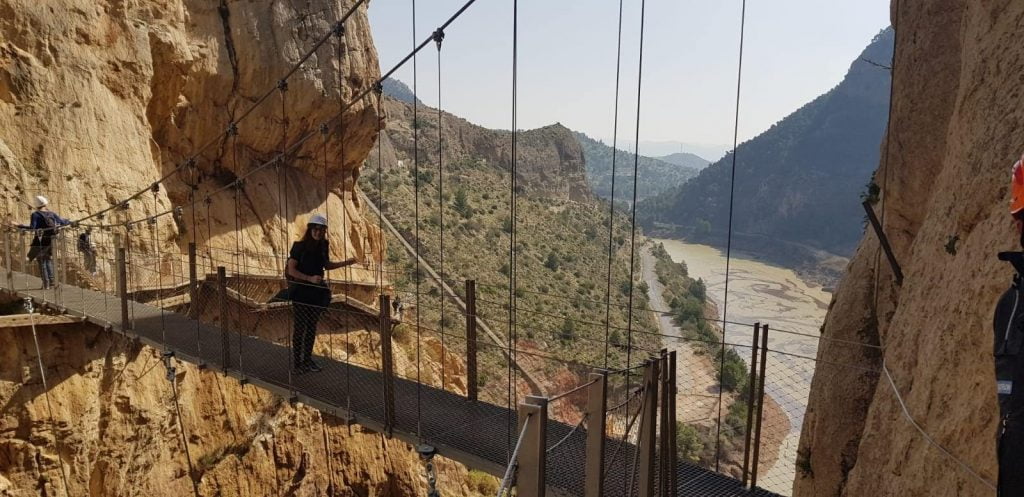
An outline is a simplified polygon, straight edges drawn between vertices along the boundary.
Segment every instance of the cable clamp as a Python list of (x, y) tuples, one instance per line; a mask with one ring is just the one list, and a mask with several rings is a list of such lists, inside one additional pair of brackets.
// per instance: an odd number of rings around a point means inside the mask
[(337, 21), (334, 25), (332, 29), (332, 34), (336, 37), (342, 37), (345, 33), (345, 27), (343, 21)]
[(277, 86), (278, 89), (283, 92), (288, 90), (288, 83), (286, 79), (282, 79), (278, 81)]
[(324, 135), (327, 135), (329, 131), (329, 126), (325, 123), (321, 123), (319, 127), (320, 133)]
[(173, 382), (175, 377), (176, 369), (172, 361), (174, 357), (174, 351), (164, 351), (161, 355), (161, 359), (166, 370), (166, 378), (169, 382)]
[(379, 81), (374, 85), (373, 89), (378, 96), (382, 94), (383, 92), (383, 85), (381, 81)]
[(445, 35), (444, 31), (440, 28), (439, 28), (433, 32), (432, 37), (433, 40), (436, 44), (438, 50), (440, 50), (442, 43), (444, 39)]
[(237, 123), (235, 122), (230, 122), (226, 130), (227, 135), (230, 136), (237, 136), (238, 134), (238, 130)]
[(155, 194), (160, 192), (160, 186), (158, 182), (156, 182), (151, 185), (150, 190), (152, 192)]
[(147, 223), (152, 226), (157, 224), (158, 220), (156, 216), (151, 217), (147, 218)]

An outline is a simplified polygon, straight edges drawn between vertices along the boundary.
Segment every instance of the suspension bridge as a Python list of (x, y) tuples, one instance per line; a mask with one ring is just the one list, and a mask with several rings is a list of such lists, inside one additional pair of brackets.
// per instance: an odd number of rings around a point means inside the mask
[[(414, 316), (396, 316), (390, 303), (401, 292), (389, 283), (381, 247), (345, 278), (330, 281), (332, 297), (326, 307), (301, 309), (278, 297), (288, 285), (280, 275), (286, 260), (279, 249), (264, 255), (241, 249), (225, 250), (211, 246), (210, 206), (215, 196), (232, 196), (237, 238), (247, 179), (260, 172), (277, 171), (280, 219), (294, 219), (298, 213), (289, 211), (285, 170), (296, 157), (322, 157), (324, 178), (329, 178), (327, 142), (338, 139), (344, 159), (344, 116), (352, 106), (374, 96), (376, 114), (381, 115), (382, 82), (411, 60), (415, 95), (417, 54), (432, 44), (438, 49), (438, 123), (441, 119), (441, 61), (446, 29), (476, 2), (470, 0), (422, 41), (416, 37), (413, 0), (413, 45), (410, 53), (373, 83), (352, 92), (352, 99), (339, 99), (337, 114), (289, 139), (286, 115), (288, 83), (312, 57), (337, 57), (339, 73), (344, 70), (345, 23), (366, 1), (355, 0), (278, 82), (224, 127), (151, 185), (106, 207), (78, 218), (52, 236), (56, 287), (44, 288), (37, 268), (24, 259), (33, 232), (3, 231), (3, 293), (49, 309), (50, 313), (5, 316), (0, 325), (41, 327), (84, 321), (161, 350), (167, 365), (176, 359), (208, 368), (413, 445), (428, 459), (436, 453), (501, 477), (500, 497), (515, 488), (520, 495), (649, 496), (776, 496), (758, 485), (768, 467), (781, 475), (773, 488), (788, 488), (800, 470), (792, 434), (798, 434), (808, 391), (793, 393), (793, 383), (806, 389), (815, 359), (771, 349), (768, 325), (717, 320), (720, 325), (750, 326), (750, 343), (727, 343), (725, 337), (710, 345), (749, 357), (745, 391), (727, 394), (743, 401), (726, 404), (720, 377), (717, 392), (700, 392), (699, 398), (717, 397), (712, 460), (680, 457), (678, 421), (700, 423), (708, 419), (682, 419), (677, 408), (682, 395), (676, 384), (676, 352), (644, 350), (634, 344), (634, 313), (667, 313), (634, 306), (635, 215), (638, 156), (634, 155), (629, 280), (624, 368), (575, 363), (519, 346), (517, 322), (517, 128), (518, 7), (513, 0), (509, 267), (505, 321), (484, 318), (474, 279), (457, 292), (445, 267), (443, 208), (440, 257), (436, 269), (421, 257), (418, 129), (414, 134), (415, 228), (409, 241), (387, 221), (383, 204), (373, 207), (381, 236), (389, 230), (415, 261)], [(240, 126), (276, 94), (281, 98), (281, 150), (270, 159), (246, 168), (237, 161)], [(421, 272), (424, 268), (441, 292), (441, 322), (449, 299), (464, 322), (457, 332), (427, 329), (420, 320)], [(315, 351), (319, 372), (295, 371), (291, 326), (302, 312), (316, 312), (320, 340)], [(549, 361), (575, 369), (582, 381), (564, 391), (545, 390), (527, 360)], [(481, 356), (489, 349), (506, 360), (506, 392), (482, 391)], [(604, 351), (608, 356), (611, 308), (614, 206), (608, 203), (608, 280), (603, 323), (587, 323), (605, 328)], [(200, 163), (213, 146), (226, 151), (231, 167), (229, 181), (203, 172)], [(89, 228), (100, 234), (91, 265), (75, 257), (77, 235)], [(187, 201), (159, 211), (155, 197), (173, 181), (188, 189)], [(414, 358), (395, 352), (397, 319), (415, 329)], [(424, 372), (425, 331), (441, 339), (439, 367)], [(640, 0), (640, 32), (636, 122), (640, 122), (643, 64), (644, 0)], [(617, 147), (622, 11), (620, 0), (613, 147)], [(161, 224), (191, 236), (172, 245), (157, 240)], [(745, 4), (741, 17), (736, 112), (738, 126)], [(444, 155), (440, 139), (437, 151), (439, 199), (444, 197)], [(446, 366), (445, 353), (458, 348), (463, 370)], [(927, 435), (904, 406), (904, 414), (930, 445), (950, 454)], [(728, 466), (724, 439), (735, 440), (733, 464)], [(137, 216), (146, 195), (153, 195), (153, 211)], [(832, 345), (879, 349), (880, 345), (836, 342)], [(206, 244), (197, 214), (206, 208)], [(612, 154), (612, 195), (614, 199), (616, 155)], [(141, 240), (148, 228), (154, 238), (144, 246)], [(287, 229), (281, 229), (281, 247), (287, 246)], [(378, 139), (378, 186), (382, 185)], [(728, 259), (731, 253), (731, 193)], [(355, 343), (354, 333), (363, 332), (363, 343)], [(900, 392), (886, 370), (897, 400)], [(658, 336), (667, 343), (682, 337)], [(43, 373), (45, 358), (36, 350)], [(878, 376), (882, 371), (856, 371)], [(414, 123), (420, 110), (413, 104)]]

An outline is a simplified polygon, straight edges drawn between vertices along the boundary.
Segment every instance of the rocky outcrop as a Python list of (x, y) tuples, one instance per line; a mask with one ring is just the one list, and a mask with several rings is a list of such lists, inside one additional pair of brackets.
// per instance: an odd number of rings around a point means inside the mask
[[(896, 32), (893, 107), (882, 163), (876, 175), (883, 199), (876, 205), (906, 279), (898, 286), (873, 234), (866, 234), (837, 292), (823, 329), (823, 339), (802, 436), (795, 496), (924, 495), (990, 495), (994, 492), (951, 458), (935, 448), (908, 422), (881, 367), (887, 367), (908, 411), (927, 433), (988, 482), (996, 481), (994, 436), (998, 419), (992, 358), (992, 313), (996, 298), (1011, 280), (1012, 268), (994, 258), (998, 251), (1019, 249), (1007, 209), (1010, 166), (1024, 148), (1019, 129), (1024, 113), (1019, 77), (1024, 70), (1024, 49), (1016, 36), (1024, 19), (1024, 4), (1016, 2), (927, 1), (894, 3), (892, 17)], [(866, 344), (858, 347), (829, 339), (850, 340)]]

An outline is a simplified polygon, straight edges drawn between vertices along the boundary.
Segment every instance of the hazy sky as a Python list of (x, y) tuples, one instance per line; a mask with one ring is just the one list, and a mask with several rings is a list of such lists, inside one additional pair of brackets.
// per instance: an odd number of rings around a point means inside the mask
[[(732, 143), (741, 0), (646, 0), (640, 143), (662, 141), (712, 145), (711, 150), (720, 150)], [(854, 59), (881, 29), (889, 24), (889, 0), (748, 0), (739, 133), (740, 141), (751, 138), (839, 82)], [(519, 128), (528, 129), (557, 122), (610, 143), (613, 131), (618, 0), (519, 0)], [(442, 108), (488, 128), (511, 128), (511, 0), (479, 0), (448, 29), (442, 51)], [(412, 49), (411, 0), (375, 0), (369, 5), (370, 21), (383, 72), (388, 70)], [(640, 0), (624, 0), (621, 84), (618, 131), (620, 148), (628, 148), (635, 135)], [(465, 0), (420, 0), (417, 4), (417, 39), (423, 39), (460, 7)], [(437, 51), (431, 44), (418, 56), (417, 89), (421, 101), (437, 106)], [(396, 72), (396, 77), (412, 87), (412, 63)]]

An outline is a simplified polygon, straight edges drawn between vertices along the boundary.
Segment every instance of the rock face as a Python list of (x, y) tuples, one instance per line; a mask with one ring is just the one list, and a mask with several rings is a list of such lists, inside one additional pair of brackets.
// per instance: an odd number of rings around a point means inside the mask
[[(933, 446), (906, 420), (882, 367), (887, 367), (908, 411), (925, 432), (988, 482), (996, 481), (995, 439), (998, 414), (992, 357), (992, 315), (996, 298), (1011, 280), (1012, 268), (994, 258), (998, 251), (1020, 249), (1008, 213), (1009, 168), (1024, 149), (1019, 131), (1024, 114), (1019, 74), (1024, 73), (1024, 49), (1015, 35), (1024, 19), (1024, 4), (1017, 2), (926, 1), (894, 3), (892, 18), (896, 31), (893, 107), (882, 163), (876, 175), (883, 196), (875, 211), (884, 212), (885, 228), (906, 279), (898, 286), (873, 234), (866, 234), (839, 288), (824, 327), (819, 359), (815, 377), (803, 430), (795, 496), (924, 495), (994, 495), (992, 489)], [(829, 339), (845, 339), (867, 344), (857, 347)]]
[[(250, 272), (280, 272), (278, 264), (313, 210), (329, 215), (336, 259), (344, 253), (371, 264), (384, 247), (375, 223), (366, 221), (354, 191), (360, 165), (376, 139), (382, 114), (371, 98), (352, 100), (380, 76), (364, 3), (347, 22), (344, 43), (330, 37), (288, 80), (286, 92), (274, 87), (352, 5), (352, 0), (314, 0), (310, 2), (154, 0), (132, 1), (0, 0), (0, 188), (4, 221), (26, 222), (26, 202), (37, 193), (48, 196), (54, 209), (72, 220), (132, 198), (127, 210), (115, 210), (92, 223), (126, 222), (182, 207), (182, 216), (162, 215), (154, 227), (128, 233), (133, 253), (182, 253), (192, 240), (206, 253), (239, 250), (249, 255)], [(26, 329), (0, 329), (0, 496), (65, 495), (58, 459), (63, 460), (69, 495), (191, 495), (193, 478), (201, 495), (424, 495), (422, 465), (409, 447), (280, 400), (258, 389), (182, 363), (177, 365), (180, 417), (157, 351), (134, 346), (87, 324), (40, 329), (40, 343), (49, 389), (42, 388), (32, 336)], [(443, 494), (466, 495), (465, 469), (443, 460), (440, 468)], [(248, 177), (235, 195), (233, 181), (287, 150), (278, 168), (266, 167)], [(194, 472), (188, 475), (183, 443), (188, 444)], [(99, 242), (110, 242), (119, 229), (103, 230)], [(231, 121), (237, 122), (238, 136), (223, 136)], [(112, 244), (100, 244), (100, 257), (111, 257)], [(373, 275), (356, 272), (350, 276), (372, 282)], [(195, 154), (195, 167), (178, 167)], [(167, 175), (156, 193), (148, 186)], [(184, 443), (178, 431), (179, 421), (188, 435)], [(319, 124), (333, 118), (322, 136)], [(206, 204), (203, 197), (223, 189)]]
[[(0, 328), (4, 343), (0, 356), (0, 496), (65, 495), (64, 478), (70, 495), (193, 495), (193, 481), (189, 476), (189, 460), (199, 495), (250, 496), (275, 494), (302, 496), (333, 495), (424, 495), (427, 490), (419, 456), (408, 446), (301, 405), (291, 406), (287, 401), (210, 370), (200, 370), (189, 364), (175, 362), (178, 406), (159, 353), (89, 325), (59, 325), (39, 329), (39, 344), (49, 389), (43, 387), (30, 328)], [(441, 459), (438, 470), (440, 488), (444, 495), (471, 495), (465, 468)], [(355, 338), (353, 354), (356, 361), (373, 362), (369, 341)], [(182, 430), (187, 438), (188, 454), (183, 445)]]
[[(349, 104), (340, 119), (332, 121), (325, 139), (316, 135), (320, 125), (377, 79), (379, 70), (363, 5), (347, 22), (344, 44), (332, 36), (287, 80), (287, 92), (274, 87), (351, 6), (351, 2), (315, 1), (299, 7), (277, 2), (201, 2), (179, 1), (112, 2), (3, 0), (0, 9), (0, 126), (5, 131), (0, 137), (0, 181), (5, 193), (5, 210), (20, 219), (28, 216), (21, 202), (40, 192), (50, 197), (54, 208), (71, 219), (120, 203), (166, 174), (160, 193), (145, 192), (130, 202), (128, 211), (116, 211), (103, 222), (134, 220), (182, 206), (182, 222), (175, 223), (168, 214), (158, 220), (159, 239), (180, 248), (193, 239), (201, 248), (241, 250), (254, 254), (284, 255), (312, 210), (346, 215), (347, 224), (331, 223), (335, 240), (347, 240), (332, 247), (367, 259), (380, 238), (365, 222), (352, 194), (359, 165), (376, 137), (380, 116), (369, 97)], [(272, 159), (309, 132), (315, 136), (286, 154), (279, 170), (268, 166), (248, 177), (236, 195), (230, 183)], [(237, 121), (238, 136), (224, 136), (231, 121)], [(197, 153), (195, 168), (179, 167)], [(154, 250), (133, 237), (140, 251)], [(202, 199), (220, 189), (207, 207)], [(235, 210), (240, 213), (236, 234)]]

